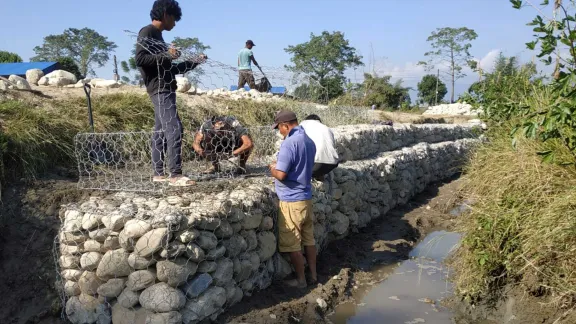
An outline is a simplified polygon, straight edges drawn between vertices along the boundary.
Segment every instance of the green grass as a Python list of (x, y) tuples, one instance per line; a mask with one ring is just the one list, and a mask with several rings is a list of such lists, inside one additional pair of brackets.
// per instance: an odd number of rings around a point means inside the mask
[(461, 246), (453, 257), (451, 262), (456, 272), (454, 278), (456, 293), (472, 302), (498, 299), (501, 288), (509, 284), (524, 286), (529, 293), (553, 295), (559, 303), (571, 300), (576, 292), (576, 169), (552, 163), (543, 163), (539, 152), (554, 149), (557, 153), (558, 162), (571, 157), (570, 152), (559, 141), (540, 142), (528, 139), (518, 139), (515, 150), (511, 145), (509, 134), (511, 127), (505, 125), (494, 129), (488, 134), (490, 142), (475, 151), (465, 171), (464, 196), (474, 201), (471, 212), (460, 217), (459, 227), (465, 234)]
[[(86, 99), (82, 97), (73, 97), (63, 100), (43, 100), (38, 105), (38, 98), (0, 99), (0, 178), (3, 182), (21, 178), (32, 179), (54, 167), (71, 167), (74, 163), (74, 154), (73, 139), (76, 134), (89, 131)], [(311, 113), (316, 113), (322, 117), (327, 125), (353, 124), (370, 122), (362, 111), (354, 108), (345, 108), (333, 107), (327, 110), (318, 110), (312, 105), (289, 101), (268, 102), (262, 103), (249, 100), (232, 101), (220, 99), (208, 101), (192, 106), (187, 105), (185, 100), (178, 98), (178, 110), (187, 134), (194, 130), (209, 116), (224, 114), (236, 116), (245, 126), (271, 125), (275, 111), (286, 109), (294, 110), (300, 119)], [(144, 94), (125, 93), (93, 96), (92, 101), (95, 128), (95, 132), (122, 132), (152, 130), (154, 122), (154, 109), (148, 96)]]

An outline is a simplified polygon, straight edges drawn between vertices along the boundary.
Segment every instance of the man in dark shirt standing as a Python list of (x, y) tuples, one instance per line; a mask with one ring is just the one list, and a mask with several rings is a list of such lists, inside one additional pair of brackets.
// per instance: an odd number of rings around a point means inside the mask
[[(153, 182), (160, 182), (168, 181), (171, 186), (187, 186), (195, 183), (187, 177), (182, 175), (182, 160), (181, 156), (183, 129), (176, 107), (176, 94), (177, 84), (175, 75), (187, 73), (208, 58), (202, 54), (189, 61), (176, 64), (171, 61), (180, 58), (180, 53), (173, 47), (168, 48), (164, 42), (161, 32), (172, 30), (181, 18), (182, 12), (178, 2), (173, 0), (156, 0), (153, 5), (150, 15), (152, 23), (139, 31), (135, 60), (140, 71), (148, 93), (155, 107), (155, 120), (154, 133), (152, 139), (152, 161), (154, 169)], [(168, 156), (168, 166), (170, 170), (170, 179), (166, 177), (164, 170), (164, 160), (165, 150)]]

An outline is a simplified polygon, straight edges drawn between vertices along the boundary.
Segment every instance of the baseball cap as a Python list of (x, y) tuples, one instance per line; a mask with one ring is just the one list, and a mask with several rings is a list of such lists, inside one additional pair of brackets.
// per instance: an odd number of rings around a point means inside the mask
[(284, 122), (288, 122), (297, 120), (296, 114), (294, 112), (290, 111), (278, 111), (275, 116), (274, 120), (274, 124), (272, 125), (272, 129), (277, 129), (279, 124)]
[(247, 40), (246, 43), (246, 45), (249, 45), (256, 46), (252, 40)]

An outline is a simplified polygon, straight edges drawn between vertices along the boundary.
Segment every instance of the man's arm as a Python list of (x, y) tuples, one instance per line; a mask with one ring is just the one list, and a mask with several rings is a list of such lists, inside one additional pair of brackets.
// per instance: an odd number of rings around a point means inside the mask
[(253, 53), (250, 57), (251, 61), (253, 62), (255, 66), (259, 67), (259, 65), (255, 59)]
[(199, 65), (207, 60), (208, 57), (204, 54), (201, 54), (194, 58), (193, 57), (193, 61), (187, 61), (176, 64), (172, 64), (171, 72), (174, 74), (184, 74), (194, 69)]
[(244, 152), (249, 150), (253, 148), (253, 143), (250, 137), (250, 136), (246, 135), (246, 134), (241, 136), (242, 144), (243, 142), (242, 146), (237, 149), (233, 151), (233, 155), (236, 156), (241, 154)]
[(283, 145), (280, 149), (278, 156), (278, 161), (273, 163), (268, 167), (270, 167), (271, 175), (278, 180), (282, 181), (286, 179), (290, 170), (292, 166), (292, 151), (288, 146)]
[(195, 138), (192, 146), (196, 153), (197, 153), (202, 156), (203, 154), (203, 150), (201, 146), (201, 141), (203, 140), (204, 136), (201, 131), (198, 131), (195, 136)]

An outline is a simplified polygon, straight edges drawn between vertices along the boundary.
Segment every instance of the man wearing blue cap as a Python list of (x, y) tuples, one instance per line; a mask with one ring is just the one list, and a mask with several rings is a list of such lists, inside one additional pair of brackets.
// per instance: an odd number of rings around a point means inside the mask
[(255, 79), (252, 71), (251, 64), (253, 62), (255, 66), (259, 67), (259, 66), (253, 55), (252, 49), (255, 45), (252, 40), (248, 40), (245, 47), (239, 52), (238, 57), (238, 66), (239, 74), (238, 89), (242, 89), (247, 82), (251, 90), (252, 89), (256, 89)]

